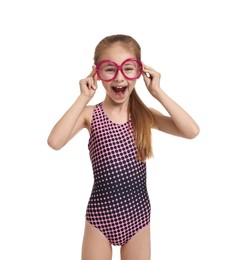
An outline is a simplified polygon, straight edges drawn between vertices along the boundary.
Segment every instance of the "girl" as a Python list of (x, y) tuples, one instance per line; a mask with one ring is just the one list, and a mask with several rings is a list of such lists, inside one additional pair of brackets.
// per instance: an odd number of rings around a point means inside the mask
[[(94, 183), (86, 213), (86, 222), (82, 250), (82, 260), (110, 260), (112, 256), (112, 245), (121, 245), (121, 260), (150, 260), (150, 204), (146, 184), (146, 159), (152, 156), (151, 137), (151, 129), (154, 128), (160, 131), (177, 136), (191, 139), (197, 136), (200, 129), (192, 118), (160, 88), (160, 73), (141, 62), (141, 52), (139, 44), (131, 37), (126, 35), (113, 35), (104, 38), (96, 47), (94, 57), (94, 65), (89, 76), (79, 81), (81, 93), (73, 104), (56, 124), (49, 135), (48, 142), (49, 146), (57, 150), (61, 148), (83, 128), (87, 128), (90, 134), (89, 144), (88, 144), (94, 177)], [(168, 111), (169, 117), (154, 109), (146, 107), (137, 94), (135, 88), (136, 81), (141, 75), (148, 90), (153, 97)], [(87, 105), (97, 91), (97, 81), (101, 81), (106, 91), (106, 95), (104, 101), (94, 106)]]

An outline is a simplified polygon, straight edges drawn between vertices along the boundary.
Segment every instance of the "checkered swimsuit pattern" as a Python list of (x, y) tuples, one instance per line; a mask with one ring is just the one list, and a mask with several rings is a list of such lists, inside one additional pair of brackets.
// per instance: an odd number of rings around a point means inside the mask
[(88, 146), (89, 148), (94, 177), (94, 183), (91, 195), (88, 204), (86, 214), (86, 219), (94, 226), (101, 231), (111, 244), (120, 246), (125, 244), (140, 230), (150, 222), (150, 204), (146, 182), (146, 163), (136, 160), (137, 149), (134, 142), (134, 138), (131, 120), (123, 124), (116, 124), (109, 119), (103, 110), (102, 103), (95, 106), (92, 117), (91, 130), (89, 142)]

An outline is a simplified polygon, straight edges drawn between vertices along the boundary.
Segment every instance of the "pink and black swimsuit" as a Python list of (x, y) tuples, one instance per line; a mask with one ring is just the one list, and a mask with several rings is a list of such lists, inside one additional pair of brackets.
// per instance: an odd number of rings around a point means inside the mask
[(104, 234), (111, 244), (116, 245), (123, 245), (129, 241), (135, 234), (150, 222), (150, 204), (146, 182), (146, 163), (136, 160), (137, 149), (135, 145), (131, 119), (123, 124), (117, 124), (111, 121), (107, 116), (104, 111), (101, 103), (95, 106), (92, 117), (90, 138), (88, 144), (94, 177), (94, 183), (86, 213), (86, 219)]

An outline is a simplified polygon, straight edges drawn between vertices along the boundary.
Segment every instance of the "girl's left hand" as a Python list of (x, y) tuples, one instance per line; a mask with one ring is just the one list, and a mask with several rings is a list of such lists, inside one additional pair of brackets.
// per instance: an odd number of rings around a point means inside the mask
[(143, 65), (143, 73), (142, 73), (145, 84), (146, 85), (148, 90), (151, 94), (151, 95), (155, 97), (159, 91), (160, 89), (160, 82), (161, 74), (153, 69), (154, 68), (149, 67), (144, 64)]

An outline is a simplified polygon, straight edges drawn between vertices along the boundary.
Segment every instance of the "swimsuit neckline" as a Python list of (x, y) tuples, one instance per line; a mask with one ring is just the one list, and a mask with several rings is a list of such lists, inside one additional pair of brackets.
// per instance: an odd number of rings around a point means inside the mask
[(110, 122), (114, 125), (119, 126), (123, 126), (128, 124), (131, 120), (131, 115), (129, 115), (129, 118), (126, 122), (122, 123), (117, 123), (112, 120), (107, 114), (104, 109), (103, 104), (103, 102), (102, 102), (100, 103), (99, 104), (99, 105), (101, 109), (102, 113), (109, 121)]

